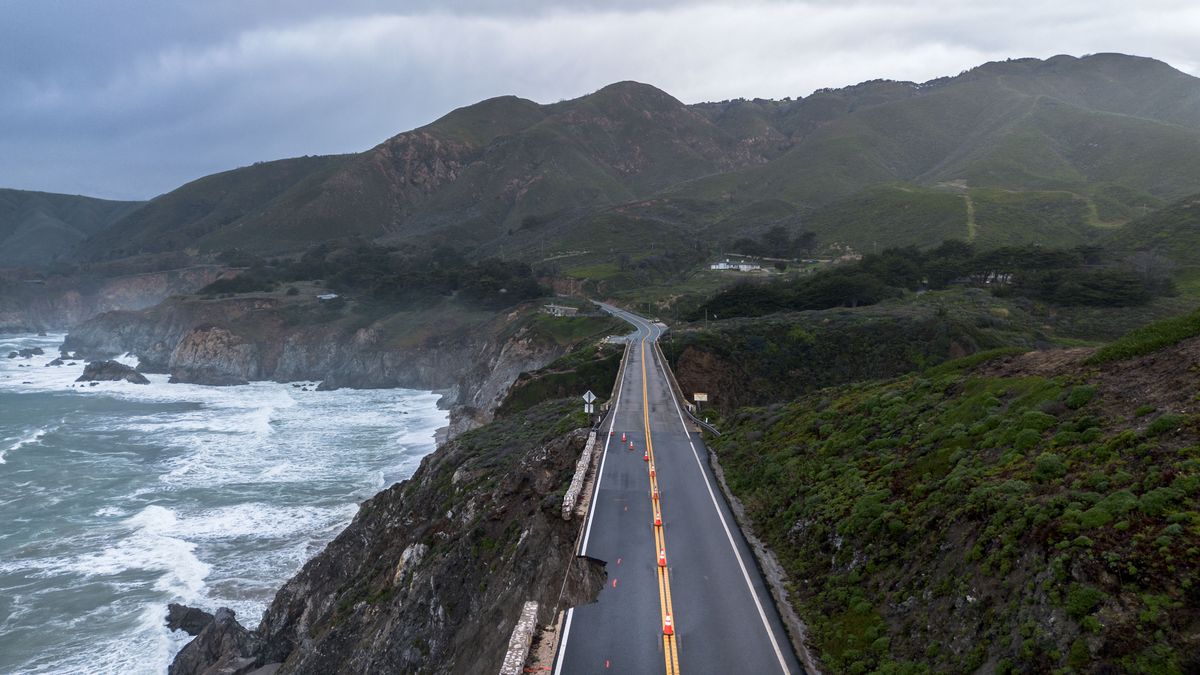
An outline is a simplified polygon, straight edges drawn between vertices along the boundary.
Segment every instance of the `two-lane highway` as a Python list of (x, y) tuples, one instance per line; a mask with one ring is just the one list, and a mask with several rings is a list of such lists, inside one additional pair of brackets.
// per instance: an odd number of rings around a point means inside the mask
[(691, 432), (653, 347), (663, 328), (631, 313), (603, 306), (635, 327), (614, 406), (603, 431), (607, 436), (579, 553), (607, 563), (608, 581), (595, 603), (568, 610), (555, 664), (555, 673), (616, 673), (802, 673), (761, 575), (711, 472), (701, 437)]

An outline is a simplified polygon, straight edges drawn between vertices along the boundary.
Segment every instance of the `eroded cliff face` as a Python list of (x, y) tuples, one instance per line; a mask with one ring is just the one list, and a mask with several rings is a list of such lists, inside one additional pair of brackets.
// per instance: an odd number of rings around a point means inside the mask
[(563, 607), (592, 600), (604, 582), (604, 568), (573, 556), (578, 524), (560, 519), (561, 496), (586, 440), (586, 429), (571, 429), (580, 422), (573, 401), (553, 401), (463, 435), (426, 458), (411, 479), (395, 485), (364, 503), (353, 522), (279, 591), (256, 630), (246, 635), (233, 625), (212, 623), (177, 656), (171, 675), (207, 674), (234, 663), (245, 671), (281, 662), (279, 673), (300, 674), (356, 673), (484, 673), (498, 670), (523, 602), (536, 599), (542, 607), (539, 623), (551, 622), (567, 572)]
[(312, 300), (273, 296), (241, 296), (219, 299), (190, 296), (172, 298), (148, 310), (107, 312), (79, 325), (69, 335), (62, 349), (90, 359), (105, 359), (128, 352), (138, 356), (142, 371), (171, 374), (173, 381), (212, 385), (232, 385), (260, 379), (282, 381), (321, 380), (323, 389), (344, 387), (367, 388), (407, 387), (445, 391), (444, 405), (451, 407), (451, 436), (490, 421), (494, 410), (519, 373), (542, 367), (562, 354), (567, 348), (525, 327), (531, 309), (518, 309), (473, 325), (470, 330), (429, 326), (424, 340), (399, 339), (376, 322), (364, 327), (352, 311), (330, 310)]
[(45, 282), (15, 281), (4, 286), (4, 302), (0, 302), (0, 330), (22, 332), (41, 330), (66, 330), (102, 313), (120, 310), (136, 310), (154, 306), (172, 295), (192, 292), (232, 272), (223, 266), (199, 265), (186, 268), (113, 277), (99, 280), (71, 277), (53, 278)]

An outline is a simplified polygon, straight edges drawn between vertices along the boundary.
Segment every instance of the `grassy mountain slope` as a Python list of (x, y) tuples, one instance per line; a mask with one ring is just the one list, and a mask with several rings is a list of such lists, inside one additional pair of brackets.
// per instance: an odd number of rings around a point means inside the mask
[(239, 228), (251, 214), (261, 211), (285, 193), (303, 191), (319, 176), (344, 160), (341, 156), (307, 157), (261, 163), (204, 177), (150, 201), (144, 208), (117, 222), (113, 227), (90, 238), (80, 255), (86, 259), (116, 258), (146, 252), (156, 252), (202, 247), (212, 234), (224, 228)]
[(0, 266), (19, 265), (40, 265), (65, 256), (82, 240), (103, 230), (142, 206), (143, 202), (113, 201), (78, 196), (5, 189), (0, 189)]
[[(730, 417), (726, 434), (712, 442), (732, 490), (746, 506), (746, 515), (792, 577), (791, 598), (809, 626), (811, 639), (827, 672), (1073, 672), (1184, 673), (1200, 668), (1199, 580), (1194, 562), (1200, 551), (1200, 432), (1193, 368), (1200, 367), (1200, 341), (1194, 316), (1189, 334), (1173, 330), (1170, 339), (1145, 355), (1090, 366), (1087, 349), (1034, 353), (983, 362), (976, 356), (902, 378), (817, 391), (786, 405), (744, 410)], [(1135, 336), (1136, 342), (1156, 338), (1153, 331)]]
[[(398, 135), (366, 152), (338, 159), (308, 158), (258, 165), (199, 181), (154, 201), (157, 217), (126, 224), (122, 232), (140, 234), (119, 252), (178, 246), (181, 238), (202, 249), (241, 247), (273, 252), (297, 248), (339, 232), (396, 240), (414, 237), (479, 245), (512, 229), (528, 228), (543, 220), (623, 203), (690, 178), (756, 161), (758, 157), (708, 120), (665, 93), (646, 85), (627, 82), (614, 84), (582, 98), (544, 106), (512, 97), (493, 99), (455, 111), (428, 126)], [(248, 183), (250, 187), (225, 189), (227, 180)]]
[(656, 255), (725, 240), (778, 223), (821, 231), (822, 241), (850, 242), (854, 247), (929, 244), (964, 233), (986, 246), (1041, 239), (1057, 244), (1086, 242), (1164, 202), (1191, 193), (1200, 177), (1200, 81), (1152, 59), (1106, 54), (989, 63), (961, 74), (924, 83), (874, 81), (791, 100), (739, 100), (688, 106), (649, 85), (623, 81), (580, 98), (547, 105), (507, 96), (461, 108), (422, 128), (402, 133), (363, 153), (337, 158), (309, 158), (264, 164), (202, 179), (160, 198), (90, 247), (106, 256), (189, 247), (210, 250), (238, 247), (267, 252), (293, 251), (334, 235), (354, 234), (391, 241), (449, 242), (490, 256), (499, 251), (533, 260), (581, 255), (574, 267), (603, 269), (620, 257)]
[(1112, 247), (1132, 252), (1145, 252), (1164, 255), (1180, 266), (1181, 276), (1192, 281), (1200, 276), (1200, 195), (1195, 195), (1178, 201), (1130, 224), (1110, 235), (1107, 242)]

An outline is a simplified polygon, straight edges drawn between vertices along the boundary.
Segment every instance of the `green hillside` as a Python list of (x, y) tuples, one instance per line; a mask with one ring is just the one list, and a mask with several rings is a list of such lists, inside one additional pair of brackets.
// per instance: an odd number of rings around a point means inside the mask
[(790, 575), (789, 597), (809, 628), (810, 641), (826, 673), (1086, 672), (1183, 673), (1197, 670), (1200, 532), (1200, 455), (1195, 380), (1182, 371), (1196, 367), (1199, 346), (1194, 315), (1188, 333), (1176, 330), (1146, 355), (1089, 366), (1086, 350), (970, 358), (897, 379), (820, 390), (783, 405), (744, 409), (728, 417), (724, 435), (712, 442), (731, 489), (745, 505), (747, 517)]
[[(302, 194), (317, 180), (342, 161), (342, 157), (305, 157), (257, 164), (204, 177), (154, 199), (110, 228), (90, 238), (80, 256), (85, 259), (109, 259), (149, 252), (171, 251), (205, 246), (206, 241), (218, 232), (229, 231), (224, 237), (236, 244), (259, 237), (259, 233), (246, 225), (249, 217), (269, 207), (272, 201), (287, 193)], [(322, 232), (322, 239), (339, 235)]]
[[(1178, 267), (1178, 271), (1185, 279), (1194, 280), (1200, 277), (1200, 195), (1195, 195), (1178, 201), (1111, 233), (1106, 243), (1113, 248), (1126, 251), (1132, 254), (1141, 253), (1166, 257)], [(1145, 264), (1154, 264), (1153, 260), (1143, 256)]]
[(1153, 59), (1105, 54), (988, 63), (958, 75), (921, 83), (878, 80), (786, 100), (745, 99), (688, 106), (650, 85), (622, 81), (583, 97), (547, 105), (504, 96), (459, 109), (428, 125), (396, 136), (361, 154), (269, 162), (201, 179), (161, 197), (88, 244), (90, 255), (104, 258), (185, 248), (211, 252), (237, 247), (263, 253), (290, 253), (335, 236), (356, 235), (397, 244), (451, 244), (480, 256), (505, 255), (611, 278), (632, 260), (675, 258), (668, 276), (689, 268), (729, 242), (779, 225), (816, 232), (822, 244), (838, 242), (863, 252), (889, 246), (933, 246), (947, 237), (964, 238), (984, 247), (1034, 243), (1062, 246), (1092, 242), (1109, 230), (1194, 191), (1200, 177), (1200, 81)]
[(0, 266), (37, 266), (67, 257), (79, 242), (106, 229), (116, 221), (132, 213), (142, 206), (143, 202), (111, 201), (79, 196), (6, 189), (0, 189)]

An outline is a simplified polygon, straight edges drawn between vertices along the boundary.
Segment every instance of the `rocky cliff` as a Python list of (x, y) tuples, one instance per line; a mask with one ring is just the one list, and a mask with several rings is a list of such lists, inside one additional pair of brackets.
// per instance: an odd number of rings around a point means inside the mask
[(321, 380), (323, 389), (343, 387), (371, 388), (404, 387), (446, 391), (443, 404), (451, 407), (451, 436), (489, 421), (496, 406), (520, 372), (538, 369), (561, 355), (570, 346), (540, 332), (528, 306), (501, 314), (468, 314), (449, 308), (365, 318), (357, 306), (321, 303), (309, 294), (292, 296), (281, 294), (249, 294), (225, 298), (197, 296), (175, 297), (147, 310), (107, 312), (80, 325), (70, 333), (62, 349), (78, 353), (92, 361), (130, 352), (138, 357), (143, 372), (171, 373), (172, 381), (214, 385), (231, 385), (259, 379), (282, 381)]
[(213, 265), (198, 265), (185, 268), (109, 277), (100, 279), (72, 276), (43, 278), (39, 277), (28, 278), (10, 273), (7, 278), (0, 277), (0, 332), (29, 332), (47, 330), (66, 330), (102, 313), (121, 310), (138, 310), (153, 306), (173, 295), (192, 292), (229, 273), (226, 267)]
[(564, 607), (593, 599), (605, 579), (602, 566), (574, 558), (574, 543), (579, 525), (560, 519), (561, 498), (587, 436), (573, 401), (551, 401), (467, 433), (427, 457), (411, 479), (395, 485), (364, 503), (351, 525), (280, 590), (255, 630), (249, 632), (231, 619), (212, 622), (178, 654), (171, 675), (247, 672), (280, 663), (278, 673), (496, 673), (502, 660), (510, 632), (525, 600), (538, 600), (542, 608), (539, 623), (550, 623), (561, 598)]

